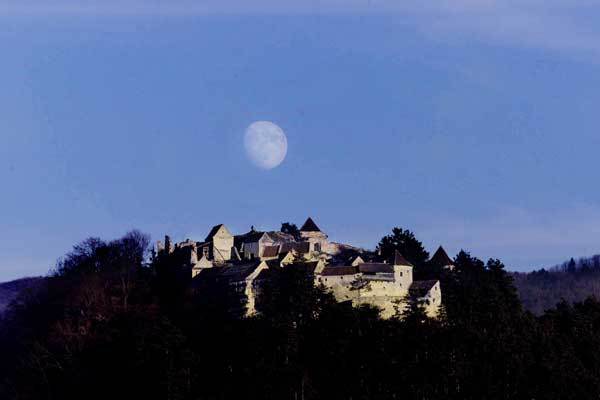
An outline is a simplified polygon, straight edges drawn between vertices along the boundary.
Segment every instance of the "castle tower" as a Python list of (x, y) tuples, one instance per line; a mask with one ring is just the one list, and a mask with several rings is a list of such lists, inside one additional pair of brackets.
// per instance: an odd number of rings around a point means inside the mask
[(213, 227), (207, 236), (205, 240), (206, 243), (211, 243), (211, 255), (213, 260), (219, 263), (222, 263), (230, 260), (232, 255), (232, 250), (234, 246), (234, 237), (227, 228), (222, 223)]
[(395, 280), (401, 284), (404, 287), (409, 288), (413, 281), (413, 265), (396, 249), (394, 256), (389, 260), (389, 264), (393, 265), (394, 273)]
[(430, 263), (435, 266), (440, 267), (444, 269), (453, 270), (454, 268), (454, 263), (443, 248), (444, 247), (440, 246), (435, 253), (431, 258)]
[(328, 236), (320, 230), (320, 229), (312, 219), (310, 216), (302, 226), (300, 230), (300, 236), (303, 241), (309, 242), (310, 246), (310, 251), (323, 252), (327, 248), (328, 244)]

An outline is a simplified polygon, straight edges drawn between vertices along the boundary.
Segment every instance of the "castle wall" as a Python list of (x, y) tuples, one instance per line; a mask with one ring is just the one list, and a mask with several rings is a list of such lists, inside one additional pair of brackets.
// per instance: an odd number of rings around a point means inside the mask
[(330, 248), (327, 235), (321, 232), (301, 232), (301, 238), (305, 241), (309, 242), (310, 246), (310, 251), (313, 252), (313, 251), (324, 252)]
[(317, 284), (322, 284), (329, 290), (330, 290), (335, 297), (337, 301), (353, 301), (358, 298), (358, 290), (351, 290), (351, 283), (361, 276), (358, 274), (354, 275), (345, 275), (323, 276), (317, 276), (315, 279)]
[(431, 289), (423, 299), (419, 299), (423, 301), (422, 304), (424, 308), (425, 313), (430, 317), (434, 318), (438, 316), (440, 307), (442, 303), (441, 288), (438, 281)]
[(399, 286), (405, 290), (408, 290), (413, 281), (413, 267), (409, 266), (394, 266), (394, 277)]

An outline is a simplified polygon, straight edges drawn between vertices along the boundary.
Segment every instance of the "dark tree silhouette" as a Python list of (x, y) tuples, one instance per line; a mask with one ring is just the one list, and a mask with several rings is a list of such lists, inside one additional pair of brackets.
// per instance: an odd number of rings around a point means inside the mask
[(296, 224), (291, 223), (287, 222), (283, 222), (281, 226), (280, 231), (291, 235), (296, 239), (298, 240), (300, 237), (300, 232)]
[[(55, 272), (12, 303), (0, 323), (0, 399), (113, 399), (132, 398), (157, 399), (291, 399), (365, 400), (374, 399), (592, 399), (600, 396), (600, 304), (594, 297), (574, 304), (563, 301), (537, 318), (522, 309), (511, 277), (498, 259), (484, 262), (462, 250), (455, 258), (456, 269), (440, 273), (444, 306), (439, 319), (428, 319), (417, 302), (411, 301), (408, 311), (388, 320), (381, 319), (376, 308), (338, 303), (323, 287), (315, 286), (310, 265), (299, 260), (283, 268), (272, 268), (264, 275), (257, 302), (258, 314), (249, 318), (235, 311), (243, 307), (236, 286), (224, 281), (193, 280), (187, 264), (175, 254), (158, 254), (146, 266), (148, 237), (135, 231), (111, 242), (91, 238), (75, 246), (58, 264)], [(397, 231), (396, 238), (384, 237), (381, 247), (398, 245), (405, 255), (427, 260), (418, 241), (408, 231)], [(554, 271), (563, 274), (592, 276), (595, 267), (592, 259), (573, 273)], [(537, 273), (546, 280), (547, 271)]]
[(429, 254), (425, 249), (422, 243), (416, 239), (414, 235), (411, 231), (396, 227), (392, 230), (392, 234), (382, 238), (378, 245), (377, 249), (385, 259), (392, 258), (396, 250), (397, 250), (410, 262), (417, 268), (423, 266), (429, 258)]

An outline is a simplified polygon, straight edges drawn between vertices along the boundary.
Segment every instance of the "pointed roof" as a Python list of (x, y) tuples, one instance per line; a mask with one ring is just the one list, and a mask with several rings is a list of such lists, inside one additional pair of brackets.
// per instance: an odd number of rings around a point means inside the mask
[(219, 225), (215, 225), (210, 231), (205, 240), (205, 242), (208, 242), (212, 240), (212, 239), (222, 227), (225, 227), (226, 230), (226, 228), (224, 224), (217, 224)]
[(308, 218), (301, 228), (300, 231), (309, 232), (321, 232), (321, 231), (312, 219), (313, 218), (309, 217)]
[(267, 233), (260, 231), (258, 231), (252, 230), (244, 234), (234, 236), (234, 246), (238, 247), (243, 243), (252, 243), (257, 242)]
[(394, 255), (390, 261), (390, 264), (398, 266), (400, 265), (405, 266), (414, 266), (397, 250), (395, 250), (395, 254)]
[(431, 259), (430, 262), (435, 265), (442, 266), (454, 265), (454, 263), (443, 248), (444, 247), (440, 246), (439, 247)]
[(413, 281), (409, 289), (409, 293), (410, 295), (418, 298), (427, 296), (427, 295), (431, 290), (439, 281), (437, 280), (425, 280), (423, 281)]

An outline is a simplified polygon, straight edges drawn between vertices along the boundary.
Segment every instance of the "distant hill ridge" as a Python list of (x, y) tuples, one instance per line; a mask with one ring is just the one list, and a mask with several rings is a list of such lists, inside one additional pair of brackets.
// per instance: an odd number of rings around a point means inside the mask
[(600, 300), (600, 255), (576, 259), (572, 258), (568, 261), (550, 268), (537, 270), (527, 273), (513, 273), (514, 283), (517, 288), (524, 307), (535, 314), (540, 315), (546, 310), (551, 308), (563, 299), (570, 303), (582, 301), (592, 295)]
[(45, 278), (39, 277), (28, 277), (6, 282), (0, 284), (0, 315), (4, 312), (6, 308), (23, 290), (34, 287), (41, 282)]

